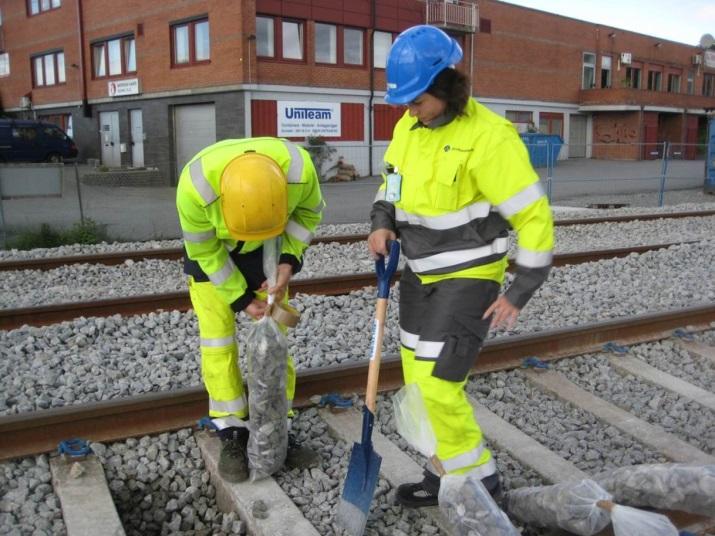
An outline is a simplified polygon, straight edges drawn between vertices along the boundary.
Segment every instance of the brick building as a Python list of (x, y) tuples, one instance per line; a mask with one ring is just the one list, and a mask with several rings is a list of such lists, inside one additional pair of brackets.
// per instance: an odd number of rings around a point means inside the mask
[(80, 150), (80, 160), (97, 157), (107, 166), (158, 167), (172, 185), (184, 163), (203, 146), (222, 138), (279, 134), (301, 140), (299, 117), (317, 113), (333, 119), (326, 138), (331, 145), (353, 147), (353, 159), (360, 174), (377, 173), (393, 125), (403, 110), (384, 104), (384, 61), (392, 40), (401, 30), (420, 22), (445, 27), (461, 43), (466, 55), (458, 67), (472, 77), (474, 95), (490, 108), (512, 120), (522, 131), (531, 122), (543, 132), (562, 135), (567, 144), (560, 157), (654, 158), (653, 144), (664, 141), (683, 145), (685, 157), (695, 157), (694, 145), (704, 134), (707, 109), (715, 109), (715, 49), (692, 46), (490, 0), (169, 0), (162, 2), (91, 0), (0, 0), (0, 105), (6, 115), (49, 119), (70, 131)]

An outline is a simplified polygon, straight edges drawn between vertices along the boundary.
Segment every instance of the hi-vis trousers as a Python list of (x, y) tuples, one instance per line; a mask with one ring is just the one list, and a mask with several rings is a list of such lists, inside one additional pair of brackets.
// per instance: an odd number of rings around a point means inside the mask
[[(235, 333), (235, 312), (221, 298), (211, 282), (196, 282), (193, 277), (188, 277), (188, 284), (191, 301), (198, 320), (200, 340), (201, 370), (204, 383), (209, 395), (209, 416), (226, 424), (218, 428), (242, 424), (231, 418), (245, 419), (248, 415), (247, 397), (238, 363), (238, 348)], [(295, 368), (292, 357), (288, 355), (286, 389), (289, 408), (294, 397), (296, 376)]]
[(500, 286), (495, 281), (476, 279), (449, 279), (425, 285), (406, 267), (400, 281), (400, 319), (401, 357), (405, 384), (418, 383), (437, 441), (437, 456), (448, 474), (470, 474), (480, 479), (494, 474), (497, 469), (491, 453), (484, 445), (482, 433), (464, 390), (469, 370), (476, 360), (489, 328), (489, 321), (481, 318), (488, 307), (497, 298)]

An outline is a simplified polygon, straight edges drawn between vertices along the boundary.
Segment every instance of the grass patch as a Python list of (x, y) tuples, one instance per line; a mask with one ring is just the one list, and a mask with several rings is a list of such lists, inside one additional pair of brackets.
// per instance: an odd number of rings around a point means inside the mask
[(41, 224), (39, 230), (24, 230), (11, 239), (8, 239), (7, 248), (11, 249), (26, 250), (38, 248), (50, 248), (74, 244), (94, 244), (108, 241), (105, 225), (101, 225), (90, 219), (86, 219), (82, 222), (75, 223), (71, 228), (63, 231), (57, 230), (46, 223)]

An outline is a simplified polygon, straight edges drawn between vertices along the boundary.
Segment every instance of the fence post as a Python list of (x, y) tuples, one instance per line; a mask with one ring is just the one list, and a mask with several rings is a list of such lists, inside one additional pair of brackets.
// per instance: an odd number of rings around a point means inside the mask
[(77, 190), (81, 223), (84, 224), (84, 219), (82, 199), (80, 185), (80, 179), (78, 169), (78, 165), (76, 160), (74, 166), (75, 172), (76, 186)]
[(551, 140), (547, 138), (547, 155), (546, 153), (547, 161), (547, 176), (546, 180), (547, 188), (547, 198), (550, 204), (553, 196), (551, 194), (552, 188), (553, 168), (551, 155), (553, 150)]
[(661, 170), (661, 175), (659, 197), (659, 207), (663, 207), (664, 199), (664, 194), (666, 178), (668, 163), (668, 140), (663, 143), (663, 150)]

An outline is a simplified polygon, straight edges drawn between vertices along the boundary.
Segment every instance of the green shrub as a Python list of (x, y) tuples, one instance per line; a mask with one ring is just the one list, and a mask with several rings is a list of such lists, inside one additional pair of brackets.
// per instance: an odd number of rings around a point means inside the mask
[(63, 231), (56, 231), (49, 224), (45, 223), (41, 224), (39, 230), (28, 230), (21, 232), (14, 237), (8, 240), (7, 247), (9, 249), (27, 250), (38, 248), (51, 248), (63, 245), (78, 244), (93, 244), (108, 241), (106, 230), (105, 226), (98, 224), (91, 219), (87, 219), (82, 222), (77, 222), (70, 229)]
[(63, 233), (62, 239), (64, 244), (94, 244), (109, 240), (108, 239), (105, 226), (98, 224), (93, 219), (85, 219), (84, 221), (75, 223), (72, 228)]

